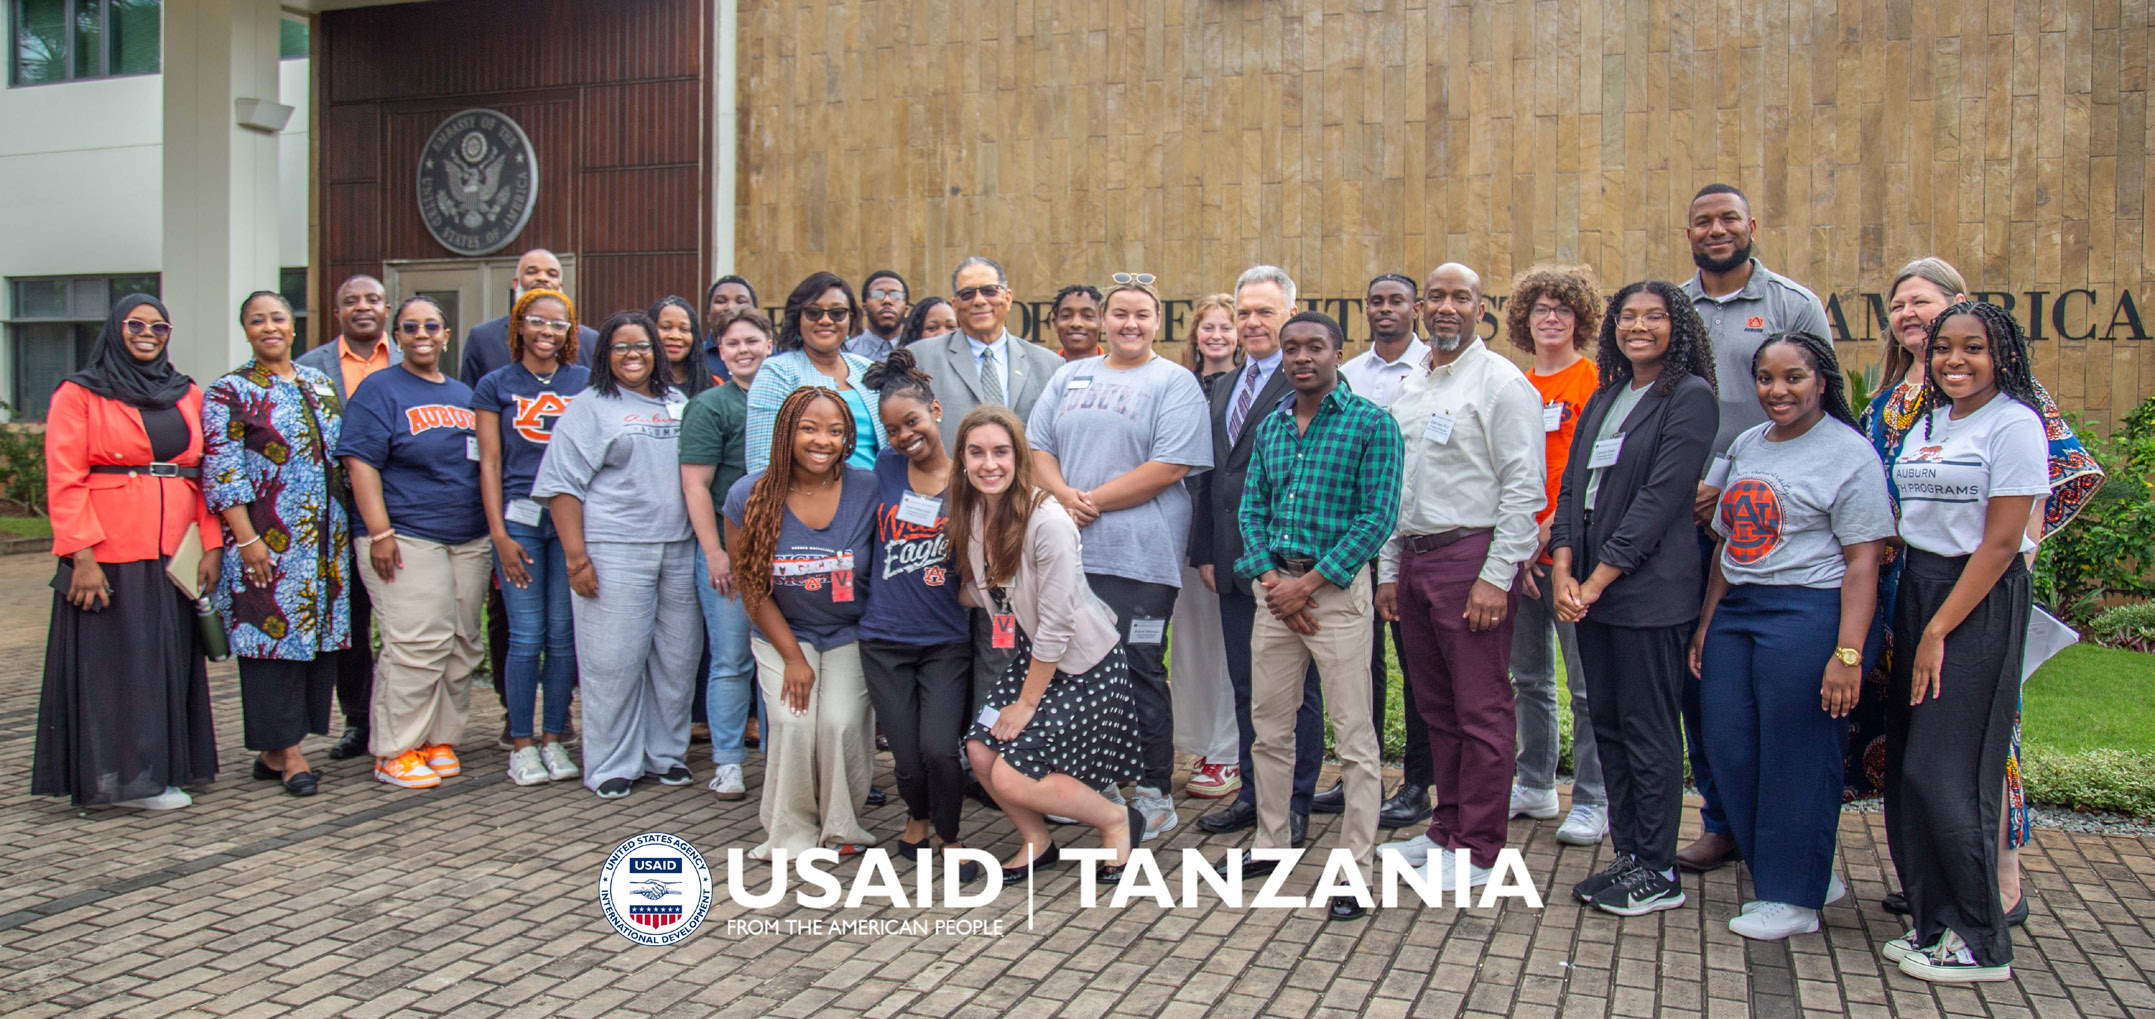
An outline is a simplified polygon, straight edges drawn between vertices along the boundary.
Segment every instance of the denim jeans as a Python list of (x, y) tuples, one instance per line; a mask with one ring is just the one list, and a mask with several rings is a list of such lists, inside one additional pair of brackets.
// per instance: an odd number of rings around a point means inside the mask
[(530, 579), (528, 587), (516, 587), (496, 563), (502, 601), (507, 614), (510, 637), (504, 671), (505, 698), (511, 738), (532, 738), (535, 703), (542, 688), (544, 693), (543, 732), (557, 735), (566, 733), (576, 666), (574, 629), (565, 557), (548, 513), (534, 526), (505, 520), (505, 529), (532, 561), (524, 564)]
[(711, 586), (705, 558), (700, 548), (695, 553), (695, 587), (705, 624), (710, 669), (705, 679), (705, 702), (714, 764), (741, 764), (745, 762), (744, 727), (752, 703), (759, 722), (759, 733), (767, 733), (762, 701), (756, 682), (756, 667), (750, 649), (750, 620), (738, 595), (721, 595)]

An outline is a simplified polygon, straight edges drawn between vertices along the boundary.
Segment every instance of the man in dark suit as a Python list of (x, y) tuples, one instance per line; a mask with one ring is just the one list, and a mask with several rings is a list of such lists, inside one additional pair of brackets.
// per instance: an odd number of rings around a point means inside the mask
[[(1190, 555), (1206, 585), (1219, 595), (1227, 668), (1234, 694), (1243, 786), (1230, 809), (1201, 818), (1199, 826), (1220, 834), (1256, 826), (1255, 772), (1250, 752), (1255, 737), (1251, 719), (1251, 641), (1257, 602), (1249, 586), (1254, 578), (1237, 576), (1234, 565), (1244, 552), (1238, 516), (1255, 437), (1254, 423), (1293, 392), (1280, 368), (1282, 361), (1278, 332), (1295, 312), (1296, 285), (1280, 267), (1259, 265), (1244, 272), (1236, 283), (1236, 323), (1246, 358), (1243, 366), (1215, 383), (1210, 407), (1215, 469), (1200, 475), (1194, 487), (1193, 528)], [(1295, 760), (1289, 824), (1292, 845), (1302, 845), (1323, 748), (1321, 695), (1317, 673), (1313, 667), (1305, 673), (1303, 695), (1295, 726)]]
[[(504, 315), (477, 324), (469, 330), (464, 340), (459, 379), (469, 386), (474, 386), (487, 374), (511, 362), (508, 344), (508, 316)], [(515, 289), (517, 295), (536, 289), (563, 291), (562, 269), (558, 258), (547, 249), (533, 249), (522, 255), (517, 266)], [(578, 348), (581, 362), (588, 364), (596, 348), (597, 331), (587, 325), (578, 325)]]

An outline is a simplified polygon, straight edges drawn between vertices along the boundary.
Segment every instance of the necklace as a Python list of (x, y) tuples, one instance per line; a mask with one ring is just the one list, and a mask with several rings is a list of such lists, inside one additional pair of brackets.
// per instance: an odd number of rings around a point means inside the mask
[[(819, 492), (831, 486), (838, 479), (835, 473), (830, 477), (826, 478), (823, 482), (806, 491), (810, 494)], [(797, 483), (790, 483), (789, 488), (789, 494), (802, 494), (803, 491)]]

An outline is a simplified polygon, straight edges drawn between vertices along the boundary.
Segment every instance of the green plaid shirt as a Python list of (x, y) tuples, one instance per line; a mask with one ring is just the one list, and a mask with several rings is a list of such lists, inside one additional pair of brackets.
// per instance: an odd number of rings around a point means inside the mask
[(1344, 589), (1376, 556), (1398, 521), (1403, 442), (1399, 425), (1385, 409), (1349, 391), (1343, 382), (1325, 397), (1307, 429), (1298, 431), (1293, 398), (1259, 420), (1239, 513), (1239, 525), (1247, 551), (1235, 564), (1237, 574), (1255, 579), (1287, 558), (1315, 560), (1314, 568), (1335, 585)]

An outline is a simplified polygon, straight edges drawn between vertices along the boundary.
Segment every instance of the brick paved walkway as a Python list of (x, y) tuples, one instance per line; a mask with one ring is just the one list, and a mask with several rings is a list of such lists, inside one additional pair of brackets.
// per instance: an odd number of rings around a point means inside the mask
[[(213, 669), (224, 775), (186, 811), (76, 810), (25, 794), (49, 597), (46, 556), (0, 557), (0, 1015), (496, 1015), (833, 1016), (1564, 1015), (2142, 1016), (2155, 1014), (2154, 857), (2146, 840), (2040, 831), (2025, 858), (2033, 917), (2018, 940), (2015, 983), (1937, 990), (1882, 966), (1873, 946), (1899, 931), (1875, 903), (1883, 889), (1883, 830), (1875, 814), (1844, 816), (1841, 857), (1860, 905), (1828, 908), (1826, 933), (1776, 945), (1745, 944), (1724, 926), (1743, 898), (1735, 870), (1687, 880), (1689, 907), (1633, 921), (1586, 914), (1559, 896), (1606, 852), (1558, 845), (1553, 822), (1515, 822), (1511, 832), (1550, 903), (1547, 909), (1391, 909), (1359, 924), (1327, 924), (1319, 910), (1164, 909), (1152, 904), (1079, 911), (1072, 871), (1046, 878), (1030, 932), (1021, 888), (983, 909), (811, 911), (787, 905), (750, 914), (724, 901), (724, 850), (756, 841), (755, 799), (722, 807), (700, 787), (641, 787), (627, 799), (602, 802), (573, 784), (521, 789), (505, 781), (494, 697), (481, 690), (463, 776), (434, 791), (393, 791), (368, 779), (365, 761), (331, 762), (311, 743), (324, 792), (305, 801), (248, 778), (232, 669)], [(609, 930), (594, 900), (599, 864), (620, 840), (650, 829), (681, 835), (713, 859), (721, 895), (702, 931), (671, 949), (638, 948)], [(892, 918), (1002, 920), (1004, 935), (756, 936), (727, 933), (728, 919)], [(1201, 847), (1213, 858), (1239, 840), (1201, 836), (1193, 800), (1163, 848)], [(975, 809), (966, 822), (1000, 854), (1012, 848), (1007, 826)], [(890, 839), (904, 818), (896, 803), (869, 814), (869, 828)], [(1328, 844), (1332, 818), (1318, 817), (1311, 836)]]

